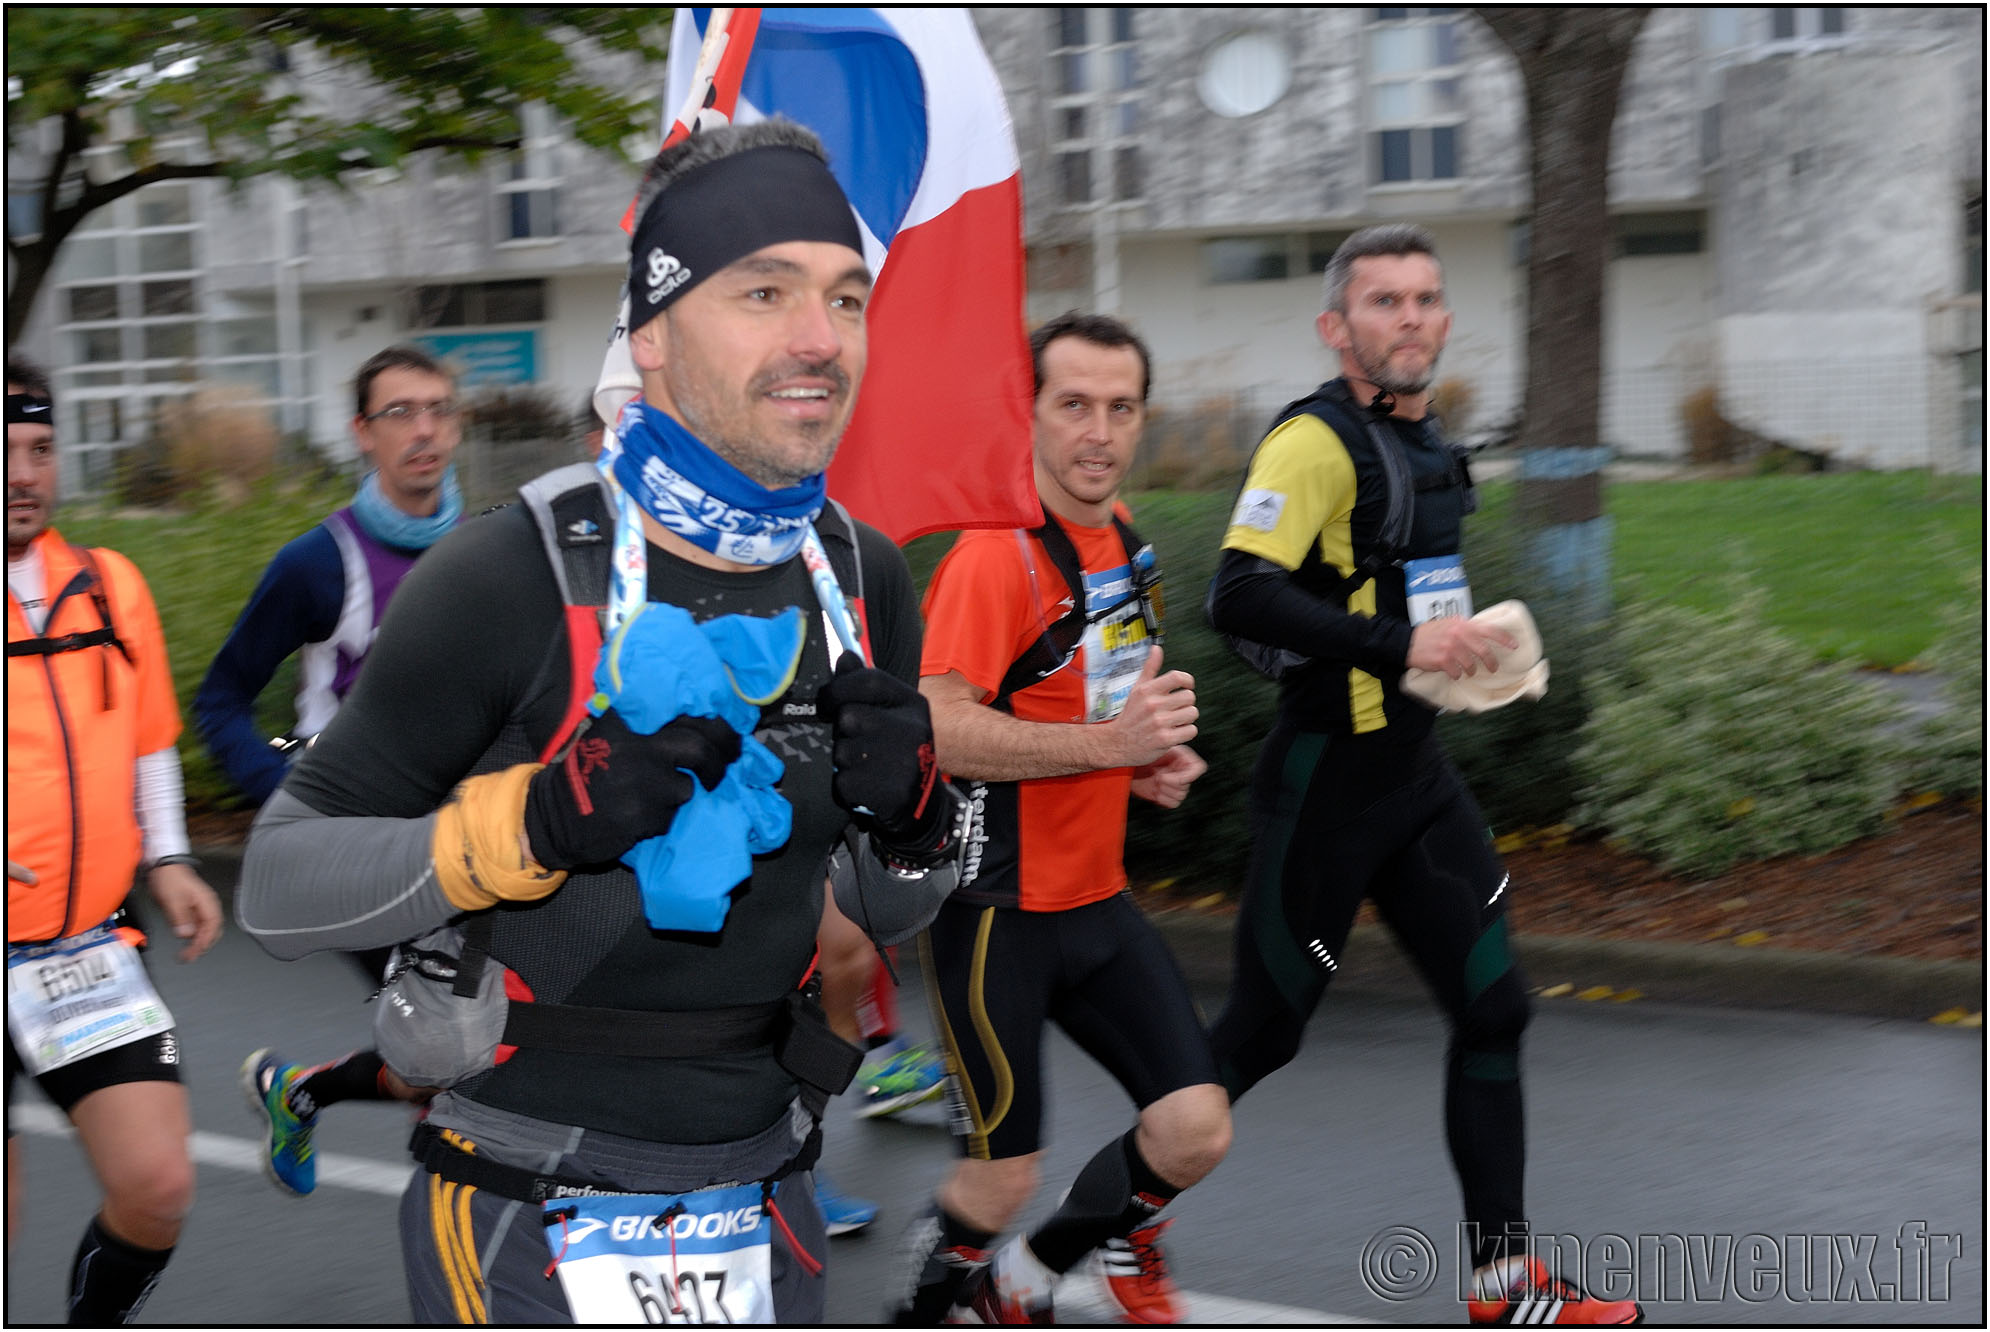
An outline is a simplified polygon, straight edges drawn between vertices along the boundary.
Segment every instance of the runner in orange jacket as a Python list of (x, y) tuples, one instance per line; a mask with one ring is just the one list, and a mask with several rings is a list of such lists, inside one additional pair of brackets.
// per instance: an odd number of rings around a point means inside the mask
[[(142, 863), (148, 887), (191, 960), (211, 946), (221, 930), (221, 906), (188, 853), (176, 741), (180, 724), (156, 610), (141, 574), (116, 551), (74, 548), (48, 524), (59, 486), (52, 402), (45, 374), (19, 357), (7, 362), (7, 727), (8, 957), (6, 1089), (10, 1105), (16, 1070), (25, 1069), (73, 1123), (105, 1195), (76, 1252), (67, 1304), (71, 1323), (129, 1322), (166, 1266), (194, 1194), (188, 1099), (179, 1079), (179, 1038), (137, 952), (144, 936), (123, 924), (119, 908)], [(8, 1124), (8, 1234), (14, 1231), (20, 1177), (16, 1137)]]

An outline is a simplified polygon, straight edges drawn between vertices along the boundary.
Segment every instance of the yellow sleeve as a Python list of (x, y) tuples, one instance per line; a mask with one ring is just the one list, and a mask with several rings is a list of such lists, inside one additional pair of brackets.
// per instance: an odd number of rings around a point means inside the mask
[(1309, 550), (1331, 526), (1346, 527), (1357, 495), (1353, 462), (1338, 435), (1316, 416), (1304, 413), (1276, 427), (1257, 448), (1223, 542), (1223, 548), (1259, 556), (1289, 571), (1298, 569)]

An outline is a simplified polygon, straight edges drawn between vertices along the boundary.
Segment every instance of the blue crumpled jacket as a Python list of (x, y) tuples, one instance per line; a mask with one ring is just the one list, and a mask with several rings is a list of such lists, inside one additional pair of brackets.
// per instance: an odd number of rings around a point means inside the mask
[(775, 787), (785, 771), (782, 761), (752, 736), (763, 705), (786, 691), (794, 677), (806, 636), (806, 619), (798, 606), (770, 618), (735, 614), (698, 622), (683, 608), (653, 601), (638, 609), (603, 648), (596, 666), (590, 712), (597, 716), (612, 705), (633, 732), (651, 734), (681, 715), (721, 718), (741, 734), (741, 754), (710, 792), (694, 779), (692, 797), (678, 811), (667, 834), (638, 843), (622, 859), (637, 876), (646, 918), (652, 929), (712, 932), (722, 929), (734, 889), (752, 874), (752, 856), (782, 847), (792, 828), (792, 808)]

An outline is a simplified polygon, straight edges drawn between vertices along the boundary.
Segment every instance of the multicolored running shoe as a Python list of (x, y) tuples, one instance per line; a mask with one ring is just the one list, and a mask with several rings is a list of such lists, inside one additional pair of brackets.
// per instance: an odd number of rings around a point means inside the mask
[(310, 1194), (315, 1188), (315, 1160), (312, 1142), (316, 1113), (300, 1115), (292, 1107), (288, 1093), (306, 1071), (301, 1065), (288, 1063), (269, 1049), (260, 1049), (250, 1054), (241, 1066), (241, 1084), (251, 1104), (266, 1125), (263, 1164), (267, 1175), (278, 1188), (297, 1197)]
[(944, 1088), (945, 1074), (943, 1061), (923, 1045), (900, 1047), (889, 1045), (879, 1048), (859, 1070), (855, 1078), (863, 1099), (855, 1112), (860, 1119), (889, 1115), (940, 1096)]

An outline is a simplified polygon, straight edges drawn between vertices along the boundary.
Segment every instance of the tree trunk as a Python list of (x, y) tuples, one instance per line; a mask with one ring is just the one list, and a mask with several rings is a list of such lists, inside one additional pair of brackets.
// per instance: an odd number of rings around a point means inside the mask
[[(1649, 10), (1641, 7), (1573, 7), (1565, 8), (1488, 8), (1477, 12), (1512, 51), (1522, 74), (1528, 115), (1531, 196), (1527, 285), (1526, 381), (1520, 442), (1523, 448), (1588, 448), (1599, 444), (1604, 285), (1612, 245), (1608, 198), (1610, 145), (1625, 71)], [(1600, 477), (1592, 472), (1572, 489), (1566, 481), (1523, 482), (1519, 499), (1523, 521), (1578, 522), (1600, 512)]]
[(1606, 616), (1610, 602), (1610, 528), (1603, 512), (1603, 450), (1600, 425), (1604, 285), (1613, 246), (1608, 201), (1610, 147), (1625, 71), (1649, 9), (1628, 7), (1486, 8), (1478, 13), (1515, 55), (1524, 84), (1530, 151), (1530, 211), (1527, 290), (1526, 382), (1520, 438), (1522, 454), (1515, 508), (1538, 586), (1582, 622)]

